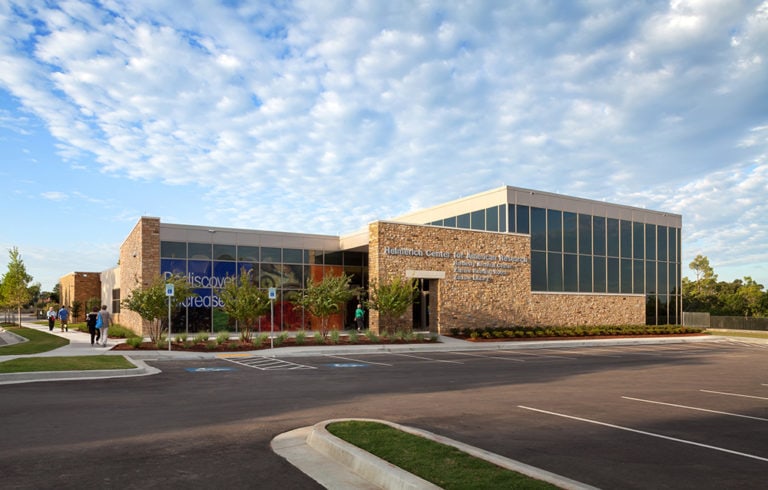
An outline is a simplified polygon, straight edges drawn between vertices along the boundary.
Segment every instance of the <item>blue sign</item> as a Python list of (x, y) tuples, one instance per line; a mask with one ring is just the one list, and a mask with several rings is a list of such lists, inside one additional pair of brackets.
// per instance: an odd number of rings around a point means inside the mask
[(337, 368), (349, 368), (364, 367), (368, 367), (369, 365), (368, 364), (358, 363), (334, 363), (330, 364), (327, 364), (327, 366)]
[(173, 283), (167, 283), (165, 286), (166, 296), (168, 297), (172, 297), (174, 296), (174, 292), (175, 286)]

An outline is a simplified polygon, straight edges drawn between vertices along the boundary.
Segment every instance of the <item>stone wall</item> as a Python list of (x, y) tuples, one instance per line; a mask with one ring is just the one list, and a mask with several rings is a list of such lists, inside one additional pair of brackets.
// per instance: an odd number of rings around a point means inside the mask
[[(101, 287), (100, 274), (93, 272), (73, 272), (60, 278), (59, 283), (60, 284), (61, 304), (66, 305), (72, 314), (71, 321), (76, 322), (84, 321), (87, 313), (87, 302), (93, 298), (101, 301)], [(72, 307), (75, 300), (81, 304), (76, 318)]]
[[(122, 299), (128, 298), (134, 288), (149, 286), (160, 273), (160, 218), (142, 217), (123, 243), (120, 249), (120, 290)], [(121, 311), (116, 321), (140, 335), (144, 335), (146, 326), (144, 322), (138, 314), (122, 307)]]
[[(451, 328), (477, 328), (493, 326), (526, 325), (540, 325), (561, 326), (639, 324), (645, 324), (645, 299), (643, 295), (564, 294), (531, 293), (530, 239), (528, 235), (500, 233), (379, 221), (369, 225), (369, 272), (372, 280), (384, 281), (394, 276), (432, 278), (437, 286), (436, 294), (430, 290), (437, 311), (432, 311), (431, 329), (440, 333), (448, 333)], [(376, 311), (370, 311), (370, 328), (379, 331), (379, 316)], [(405, 321), (409, 318), (410, 312), (403, 316)]]

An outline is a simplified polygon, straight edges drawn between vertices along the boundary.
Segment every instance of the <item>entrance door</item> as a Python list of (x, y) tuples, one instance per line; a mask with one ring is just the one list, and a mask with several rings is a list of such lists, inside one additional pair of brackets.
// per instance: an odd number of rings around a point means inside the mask
[(430, 316), (431, 308), (430, 308), (432, 299), (430, 295), (430, 286), (433, 286), (436, 280), (425, 279), (417, 278), (418, 293), (413, 305), (413, 330), (420, 331), (429, 331), (431, 319)]

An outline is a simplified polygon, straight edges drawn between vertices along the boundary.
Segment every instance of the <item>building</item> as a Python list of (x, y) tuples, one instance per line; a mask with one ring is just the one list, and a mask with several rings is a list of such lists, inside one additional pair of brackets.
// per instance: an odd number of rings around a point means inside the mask
[[(313, 328), (313, 320), (292, 305), (306, 281), (344, 272), (352, 277), (353, 284), (362, 287), (395, 276), (414, 278), (420, 293), (407, 319), (415, 329), (444, 333), (455, 327), (478, 327), (508, 325), (610, 325), (679, 323), (681, 316), (681, 241), (682, 219), (680, 215), (506, 186), (392, 219), (373, 222), (364, 230), (344, 236), (316, 235), (161, 223), (160, 218), (142, 217), (121, 246), (119, 268), (102, 274), (102, 295), (123, 324), (139, 331), (142, 322), (134, 312), (117, 310), (121, 296), (161, 275), (179, 274), (187, 277), (197, 292), (173, 318), (174, 331), (213, 331), (235, 329), (221, 309), (216, 289), (243, 269), (256, 271), (261, 288), (276, 288), (275, 317), (264, 319), (261, 327), (292, 330)], [(332, 321), (337, 328), (353, 324), (354, 301)], [(372, 310), (368, 320), (373, 331), (378, 329), (378, 315)]]
[(87, 306), (91, 303), (98, 304), (102, 298), (100, 273), (96, 272), (71, 272), (60, 278), (59, 282), (60, 288), (60, 303), (67, 306), (71, 312), (73, 321), (77, 321), (84, 320), (87, 313)]

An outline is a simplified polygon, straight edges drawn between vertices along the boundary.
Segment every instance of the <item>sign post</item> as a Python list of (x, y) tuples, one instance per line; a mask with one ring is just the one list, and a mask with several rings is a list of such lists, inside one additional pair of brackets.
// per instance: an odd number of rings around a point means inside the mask
[(175, 291), (175, 285), (172, 283), (167, 283), (165, 289), (166, 294), (168, 301), (168, 350), (171, 351), (171, 331), (172, 333), (171, 326), (171, 299), (174, 295)]
[(271, 352), (274, 354), (273, 348), (274, 344), (274, 301), (276, 298), (276, 287), (270, 287), (268, 291), (269, 298), (270, 302), (271, 318), (271, 325), (270, 346)]

